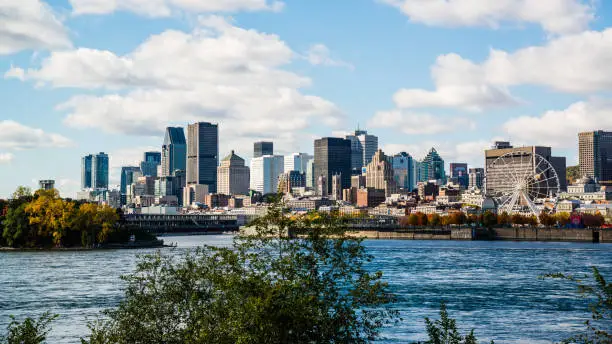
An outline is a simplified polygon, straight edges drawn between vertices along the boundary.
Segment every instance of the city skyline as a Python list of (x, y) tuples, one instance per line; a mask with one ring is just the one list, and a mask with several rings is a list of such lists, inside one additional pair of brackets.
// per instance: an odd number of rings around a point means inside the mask
[[(313, 153), (313, 140), (320, 137), (343, 137), (359, 127), (379, 137), (379, 147), (389, 156), (405, 151), (420, 161), (433, 146), (446, 162), (466, 162), (470, 168), (484, 167), (482, 152), (496, 140), (510, 140), (514, 146), (551, 146), (556, 155), (567, 157), (567, 166), (578, 164), (577, 133), (599, 129), (612, 130), (612, 105), (608, 100), (612, 82), (607, 62), (612, 34), (612, 3), (565, 0), (556, 11), (542, 11), (530, 16), (510, 5), (493, 8), (481, 5), (486, 11), (458, 18), (450, 4), (433, 14), (410, 6), (413, 0), (353, 2), (349, 16), (338, 3), (306, 3), (283, 1), (284, 6), (252, 6), (253, 1), (241, 1), (233, 8), (194, 6), (169, 5), (166, 12), (153, 5), (145, 10), (135, 6), (99, 8), (83, 6), (84, 0), (28, 1), (32, 6), (18, 7), (22, 1), (4, 1), (0, 6), (14, 22), (25, 23), (23, 33), (0, 27), (0, 37), (10, 37), (0, 43), (0, 100), (4, 106), (0, 121), (0, 178), (11, 181), (0, 186), (0, 197), (8, 197), (16, 185), (38, 186), (38, 179), (53, 179), (63, 196), (72, 197), (80, 187), (80, 158), (95, 151), (109, 154), (110, 184), (119, 186), (122, 166), (138, 166), (145, 151), (160, 151), (165, 128), (199, 122), (219, 123), (219, 158), (233, 150), (250, 161), (254, 141), (274, 141), (275, 154), (286, 155), (296, 152)], [(217, 93), (213, 85), (234, 89), (236, 93)], [(236, 42), (237, 51), (224, 50), (224, 42)], [(40, 31), (50, 32), (46, 39), (41, 39)], [(537, 0), (524, 0), (534, 6)]]

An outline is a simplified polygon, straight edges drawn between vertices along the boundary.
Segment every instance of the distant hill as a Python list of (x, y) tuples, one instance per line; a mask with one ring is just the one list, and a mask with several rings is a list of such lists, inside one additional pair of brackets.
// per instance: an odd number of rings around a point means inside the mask
[(574, 184), (577, 179), (581, 178), (579, 166), (568, 166), (566, 169), (567, 184)]

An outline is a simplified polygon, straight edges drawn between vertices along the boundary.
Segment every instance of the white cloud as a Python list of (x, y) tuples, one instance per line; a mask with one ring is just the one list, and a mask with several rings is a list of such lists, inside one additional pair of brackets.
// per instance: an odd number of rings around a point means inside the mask
[(196, 13), (217, 12), (256, 11), (264, 10), (273, 11), (280, 11), (284, 5), (282, 1), (254, 0), (70, 0), (73, 10), (73, 15), (96, 14), (108, 14), (117, 11), (124, 11), (133, 12), (140, 15), (152, 17), (166, 17), (180, 11)]
[(514, 141), (532, 142), (532, 144), (547, 145), (557, 148), (574, 148), (577, 144), (577, 136), (579, 132), (591, 131), (604, 129), (609, 130), (612, 126), (612, 101), (591, 100), (589, 101), (583, 101), (572, 104), (564, 110), (552, 111), (548, 111), (539, 116), (524, 116), (512, 119), (508, 121), (504, 124), (504, 129)]
[(69, 48), (71, 43), (66, 30), (61, 21), (53, 12), (50, 6), (39, 0), (2, 0), (0, 3), (0, 55), (5, 55), (15, 53), (23, 50), (50, 49)]
[(347, 62), (337, 59), (331, 58), (331, 53), (328, 47), (323, 44), (313, 44), (309, 49), (306, 55), (306, 59), (313, 65), (333, 66), (340, 67), (344, 67), (353, 70), (354, 66)]
[(14, 155), (11, 153), (0, 153), (0, 164), (10, 164), (13, 160), (14, 159)]
[(505, 23), (530, 23), (539, 25), (547, 32), (557, 34), (575, 33), (584, 30), (594, 18), (594, 8), (586, 1), (578, 0), (446, 0), (379, 0), (398, 8), (412, 21), (434, 26), (455, 27), (466, 26), (470, 27), (481, 26), (496, 28)]
[(62, 135), (51, 133), (45, 133), (42, 129), (32, 128), (11, 120), (0, 121), (0, 148), (7, 149), (26, 149), (50, 147), (68, 147), (72, 145), (72, 141)]
[(389, 111), (380, 111), (375, 114), (373, 118), (369, 121), (368, 126), (372, 128), (393, 128), (406, 134), (438, 134), (448, 132), (470, 130), (475, 129), (475, 122), (465, 118), (459, 117), (454, 117), (448, 118), (445, 116), (437, 116), (429, 114), (425, 114), (413, 113), (400, 110), (393, 110)]
[(58, 110), (67, 112), (64, 123), (75, 128), (98, 128), (110, 133), (146, 136), (161, 136), (167, 125), (184, 125), (188, 122), (202, 121), (219, 122), (224, 142), (251, 142), (255, 139), (279, 137), (289, 147), (298, 147), (297, 139), (313, 125), (337, 127), (345, 116), (332, 102), (317, 96), (305, 94), (300, 90), (312, 83), (309, 78), (284, 70), (284, 67), (300, 56), (276, 35), (240, 28), (220, 17), (201, 17), (199, 26), (190, 33), (171, 30), (152, 36), (127, 55), (119, 56), (111, 52), (82, 48), (71, 51), (55, 52), (42, 61), (40, 68), (31, 68), (18, 73), (14, 67), (9, 73), (23, 75), (23, 79), (51, 87), (69, 87), (108, 90), (112, 93), (97, 95), (86, 94), (74, 96), (58, 106)]
[(394, 96), (395, 103), (400, 108), (455, 108), (471, 111), (483, 111), (489, 109), (519, 104), (522, 102), (510, 94), (508, 87), (523, 85), (534, 85), (546, 87), (557, 91), (582, 94), (611, 91), (612, 85), (612, 28), (600, 32), (589, 31), (574, 35), (565, 36), (549, 41), (545, 46), (527, 47), (511, 53), (498, 50), (491, 50), (489, 58), (479, 65), (456, 54), (440, 55), (432, 69), (432, 76), (436, 90), (412, 89), (400, 89)]

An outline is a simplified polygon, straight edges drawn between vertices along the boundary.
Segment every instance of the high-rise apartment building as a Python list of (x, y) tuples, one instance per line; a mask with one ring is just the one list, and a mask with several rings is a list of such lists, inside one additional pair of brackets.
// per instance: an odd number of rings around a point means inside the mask
[(278, 155), (265, 155), (251, 160), (251, 164), (250, 189), (254, 190), (263, 194), (276, 193), (278, 189), (278, 182), (279, 176), (283, 173), (284, 165), (284, 156)]
[(340, 175), (342, 182), (342, 188), (347, 188), (350, 186), (351, 170), (351, 141), (346, 139), (329, 137), (315, 140), (314, 145), (314, 177), (316, 181), (321, 177), (325, 177), (326, 186), (325, 190), (328, 191), (332, 190), (332, 175)]
[(158, 167), (161, 163), (161, 152), (145, 152), (143, 161), (140, 163), (140, 167), (141, 171), (144, 176), (148, 176), (157, 177), (158, 175), (157, 173)]
[(468, 164), (464, 163), (450, 163), (451, 178), (459, 184), (463, 189), (467, 189), (469, 186)]
[(201, 122), (188, 125), (187, 150), (187, 184), (193, 184), (208, 185), (208, 189), (210, 193), (217, 193), (217, 168), (219, 164), (218, 151), (219, 136), (218, 135), (218, 125), (205, 122)]
[(92, 188), (92, 168), (93, 156), (92, 154), (82, 157), (81, 172), (81, 189), (87, 189)]
[[(351, 151), (351, 170), (353, 175), (360, 174), (362, 167), (366, 166), (371, 162), (372, 158), (378, 149), (378, 137), (367, 133), (367, 131), (361, 130), (359, 128), (351, 135), (347, 135), (346, 139), (350, 141)], [(359, 154), (361, 154), (361, 160), (359, 160)]]
[(176, 170), (180, 170), (185, 171), (186, 167), (186, 141), (184, 131), (182, 127), (168, 127), (166, 130), (164, 141), (162, 148), (161, 164), (162, 168), (162, 176), (173, 176)]
[(612, 184), (612, 132), (600, 130), (598, 131), (579, 133), (579, 158), (580, 172), (582, 176), (586, 176), (594, 179), (601, 183)]
[(91, 187), (95, 189), (108, 189), (109, 183), (109, 158), (107, 154), (101, 152), (98, 154), (94, 155), (92, 159), (91, 170)]
[[(524, 174), (543, 174), (546, 179), (553, 178), (556, 172), (559, 179), (559, 187), (562, 191), (566, 189), (566, 181), (565, 177), (566, 165), (565, 157), (553, 157), (551, 153), (551, 148), (539, 146), (513, 147), (506, 141), (501, 149), (497, 141), (493, 148), (485, 151), (485, 170), (486, 178), (485, 183), (486, 193), (493, 196), (502, 187), (506, 188), (514, 182), (506, 178), (507, 171), (500, 168), (494, 168), (493, 163), (500, 157), (505, 156), (504, 161), (503, 169), (511, 168), (515, 173)], [(548, 169), (542, 171), (540, 167), (535, 164), (534, 154), (542, 156), (552, 167), (555, 171)]]
[(217, 179), (217, 193), (227, 195), (246, 195), (249, 193), (250, 179), (250, 171), (249, 167), (245, 166), (245, 160), (237, 155), (232, 150), (230, 154), (222, 160), (218, 168)]
[(443, 184), (446, 178), (445, 171), (445, 164), (443, 160), (435, 149), (431, 147), (431, 149), (427, 155), (420, 163), (420, 177), (419, 181), (424, 182), (432, 180), (441, 180)]
[(472, 168), (470, 169), (469, 170), (469, 183), (468, 187), (471, 189), (482, 189), (484, 185), (485, 172), (484, 168)]
[(306, 166), (306, 187), (314, 189), (315, 185), (316, 185), (314, 171), (314, 157), (312, 157), (307, 161)]
[(385, 190), (385, 195), (389, 196), (397, 191), (396, 182), (394, 176), (394, 171), (392, 165), (389, 161), (390, 159), (379, 149), (375, 154), (371, 162), (366, 166), (366, 187), (381, 190)]
[(308, 163), (313, 157), (306, 153), (294, 153), (284, 157), (284, 172), (297, 171), (301, 173), (306, 173), (308, 167)]
[(253, 157), (256, 158), (266, 155), (274, 155), (273, 142), (259, 141), (261, 142), (255, 142), (254, 145), (254, 152)]
[(413, 158), (407, 152), (402, 152), (397, 154), (392, 157), (392, 166), (397, 187), (405, 190), (412, 191), (415, 187), (414, 171), (414, 167)]
[(39, 180), (39, 188), (43, 190), (53, 190), (55, 187), (55, 180)]

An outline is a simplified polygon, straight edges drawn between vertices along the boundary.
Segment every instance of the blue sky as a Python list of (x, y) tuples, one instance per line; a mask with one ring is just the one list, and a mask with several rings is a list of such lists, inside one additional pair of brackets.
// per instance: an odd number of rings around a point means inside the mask
[(279, 154), (297, 151), (312, 152), (313, 138), (343, 134), (359, 125), (377, 136), (385, 153), (392, 154), (405, 150), (420, 160), (433, 145), (447, 162), (466, 162), (475, 167), (483, 166), (483, 150), (495, 139), (508, 139), (516, 145), (551, 145), (555, 153), (568, 157), (568, 165), (576, 162), (577, 132), (598, 129), (612, 130), (612, 1), (552, 0), (338, 0), (331, 1), (209, 0), (7, 0), (0, 3), (0, 17), (7, 21), (0, 31), (0, 198), (10, 195), (17, 185), (35, 186), (38, 179), (56, 179), (62, 195), (73, 197), (79, 186), (81, 155), (102, 151), (111, 154), (111, 180), (117, 181), (117, 167), (138, 162), (144, 151), (161, 147), (164, 126), (207, 120), (220, 123), (222, 156), (232, 150), (249, 159), (255, 139), (272, 139)]

